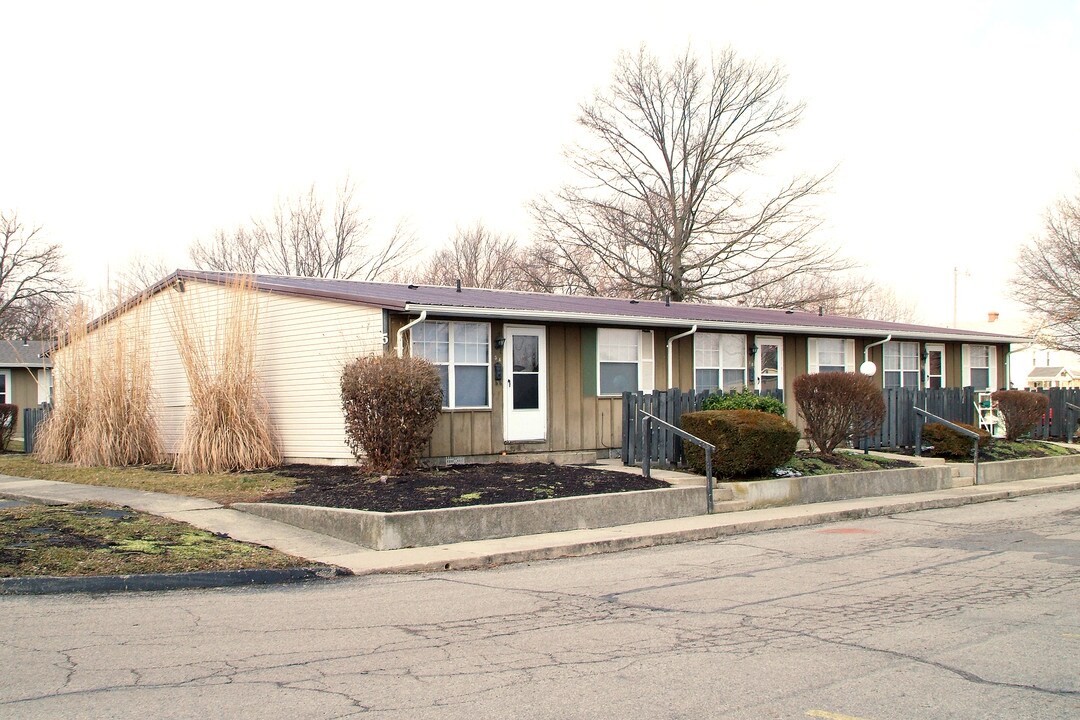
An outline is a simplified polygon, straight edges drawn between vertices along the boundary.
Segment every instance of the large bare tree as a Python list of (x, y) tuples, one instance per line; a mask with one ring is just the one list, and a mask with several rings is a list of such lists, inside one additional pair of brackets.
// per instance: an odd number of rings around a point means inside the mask
[(811, 202), (824, 188), (824, 177), (795, 177), (769, 189), (756, 173), (778, 150), (778, 136), (798, 123), (804, 107), (784, 95), (785, 76), (778, 66), (746, 61), (727, 49), (703, 63), (688, 52), (667, 67), (644, 49), (619, 57), (611, 86), (581, 107), (578, 121), (588, 139), (567, 150), (567, 157), (580, 180), (532, 204), (538, 227), (538, 243), (553, 268), (590, 292), (602, 289), (608, 294), (681, 300), (734, 300), (804, 272), (821, 274), (850, 267), (835, 250), (813, 239), (820, 223), (811, 210)]
[(878, 283), (863, 275), (855, 273), (800, 273), (772, 283), (766, 284), (740, 298), (738, 304), (754, 307), (798, 310), (809, 312), (903, 323), (915, 322), (916, 314), (914, 305), (899, 298), (891, 287)]
[(493, 232), (478, 221), (470, 227), (457, 229), (449, 245), (431, 256), (410, 278), (413, 282), (431, 285), (452, 285), (459, 280), (467, 287), (522, 290), (528, 288), (521, 266), (521, 249), (513, 237)]
[(263, 273), (344, 279), (373, 280), (402, 266), (412, 254), (416, 240), (404, 223), (399, 223), (385, 242), (375, 242), (370, 237), (370, 220), (361, 213), (352, 184), (347, 179), (338, 191), (334, 206), (329, 210), (313, 184), (305, 194), (278, 203), (270, 219), (256, 220), (231, 232), (218, 230), (210, 241), (196, 241), (190, 250), (191, 261), (200, 269), (250, 273)]
[(1040, 341), (1059, 349), (1080, 353), (1080, 190), (1075, 195), (1063, 197), (1045, 213), (1043, 231), (1030, 246), (1022, 248), (1017, 259), (1017, 269), (1011, 284), (1014, 297), (1031, 312), (1035, 324), (1041, 326)]
[(15, 211), (0, 211), (0, 332), (9, 336), (45, 337), (51, 331), (57, 307), (75, 294), (65, 270), (62, 247), (58, 244), (46, 242), (40, 226), (26, 226)]

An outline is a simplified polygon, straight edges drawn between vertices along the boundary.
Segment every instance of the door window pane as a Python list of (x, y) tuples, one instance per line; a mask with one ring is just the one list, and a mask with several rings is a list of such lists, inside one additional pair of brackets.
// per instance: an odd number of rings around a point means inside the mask
[(779, 369), (778, 359), (779, 357), (778, 346), (771, 344), (765, 344), (760, 346), (758, 351), (760, 359), (761, 369), (762, 375), (777, 374)]
[(534, 336), (514, 336), (513, 341), (513, 372), (538, 372), (539, 368), (538, 354), (539, 342), (539, 338)]
[(512, 379), (513, 409), (518, 410), (539, 409), (539, 374), (514, 374)]

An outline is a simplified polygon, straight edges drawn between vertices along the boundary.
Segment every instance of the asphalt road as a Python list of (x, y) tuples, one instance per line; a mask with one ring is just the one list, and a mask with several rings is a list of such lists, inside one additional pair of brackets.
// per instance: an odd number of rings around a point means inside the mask
[(1080, 493), (1072, 492), (629, 552), (472, 572), (356, 578), (308, 586), (119, 595), (0, 598), (0, 718), (235, 718), (495, 718), (867, 718), (1080, 718)]

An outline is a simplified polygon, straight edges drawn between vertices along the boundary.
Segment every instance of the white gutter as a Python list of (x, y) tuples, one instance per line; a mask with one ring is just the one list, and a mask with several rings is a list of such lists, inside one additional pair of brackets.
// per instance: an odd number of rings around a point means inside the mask
[(667, 389), (673, 388), (673, 378), (672, 349), (675, 341), (684, 337), (690, 336), (696, 333), (698, 329), (698, 325), (694, 324), (690, 330), (674, 336), (668, 339), (667, 344)]
[(415, 325), (425, 320), (427, 316), (427, 309), (421, 311), (419, 316), (416, 320), (412, 321), (400, 328), (397, 332), (397, 338), (396, 351), (398, 357), (403, 357), (403, 336), (405, 332)]
[[(559, 312), (528, 310), (509, 310), (498, 308), (478, 308), (415, 304), (409, 303), (406, 308), (406, 312), (427, 311), (438, 316), (489, 319), (493, 318), (537, 322), (570, 322), (599, 325), (650, 327), (668, 327), (694, 322), (703, 330), (727, 330), (736, 332), (783, 333), (806, 335), (823, 335), (853, 337), (880, 337), (882, 329), (834, 327), (830, 326), (695, 320), (683, 318), (640, 317), (573, 312)], [(1000, 344), (1029, 341), (1026, 337), (970, 333), (951, 332), (946, 329), (936, 332), (913, 329), (893, 331), (891, 335), (898, 339), (966, 342)]]

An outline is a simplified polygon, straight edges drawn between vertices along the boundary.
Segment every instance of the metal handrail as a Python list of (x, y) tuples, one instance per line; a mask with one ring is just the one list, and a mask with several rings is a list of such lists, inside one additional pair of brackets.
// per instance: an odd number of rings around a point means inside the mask
[[(1066, 436), (1066, 442), (1072, 445), (1074, 432), (1076, 428), (1077, 423), (1080, 418), (1080, 407), (1072, 403), (1066, 402), (1065, 407), (1066, 412), (1065, 416)], [(1070, 423), (1070, 416), (1072, 419)]]
[(639, 409), (639, 419), (643, 420), (644, 444), (644, 452), (642, 460), (642, 470), (644, 478), (651, 478), (651, 451), (653, 431), (652, 422), (657, 423), (684, 440), (691, 442), (703, 448), (705, 452), (707, 503), (707, 514), (712, 514), (714, 510), (712, 466), (712, 453), (716, 450), (715, 446), (659, 418)]
[(939, 423), (956, 432), (968, 437), (974, 438), (974, 484), (979, 485), (979, 433), (967, 429), (918, 407), (913, 407), (918, 419), (916, 425), (915, 456), (921, 456), (922, 436), (922, 430), (927, 418)]

